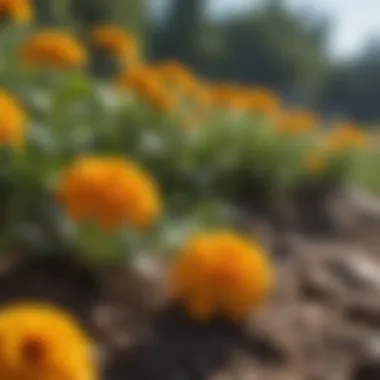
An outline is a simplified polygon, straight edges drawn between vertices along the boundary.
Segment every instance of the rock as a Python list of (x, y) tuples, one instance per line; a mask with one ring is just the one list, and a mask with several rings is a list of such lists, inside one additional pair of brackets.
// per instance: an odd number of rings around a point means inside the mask
[(374, 196), (358, 188), (353, 188), (348, 190), (347, 195), (348, 200), (354, 205), (356, 209), (362, 220), (360, 221), (364, 222), (366, 221), (372, 223), (380, 224), (380, 201), (379, 197)]
[(364, 191), (356, 188), (351, 188), (342, 191), (331, 199), (328, 206), (330, 216), (338, 231), (346, 236), (354, 235), (359, 236), (366, 230), (380, 226), (380, 200), (376, 197), (372, 196)]
[(300, 296), (308, 300), (315, 301), (320, 301), (327, 302), (337, 300), (344, 295), (344, 289), (342, 285), (335, 279), (327, 273), (320, 270), (316, 271), (310, 271), (310, 272), (303, 276), (301, 280), (300, 289)]
[(380, 335), (379, 333), (373, 334), (375, 333), (371, 330), (366, 333), (363, 332), (362, 337), (362, 345), (361, 356), (372, 360), (376, 360), (380, 361)]
[(367, 251), (351, 248), (347, 250), (343, 249), (340, 255), (337, 256), (326, 261), (325, 265), (328, 271), (338, 278), (343, 284), (353, 290), (367, 290), (370, 288), (374, 288), (380, 291), (380, 265), (373, 260), (369, 259)]

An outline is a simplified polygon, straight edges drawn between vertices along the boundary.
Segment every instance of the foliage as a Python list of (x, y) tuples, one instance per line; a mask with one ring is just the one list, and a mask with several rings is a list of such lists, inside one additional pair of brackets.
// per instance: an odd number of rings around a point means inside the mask
[[(1, 234), (2, 250), (11, 249), (18, 246), (39, 252), (77, 252), (96, 262), (119, 260), (145, 250), (172, 252), (186, 233), (214, 224), (227, 227), (234, 215), (222, 212), (232, 202), (243, 198), (264, 201), (270, 196), (296, 190), (307, 182), (325, 182), (343, 185), (354, 178), (367, 146), (363, 133), (355, 126), (337, 127), (330, 133), (309, 110), (287, 110), (271, 90), (234, 84), (211, 84), (178, 62), (168, 61), (152, 64), (145, 62), (138, 54), (138, 44), (133, 37), (115, 26), (103, 25), (89, 30), (83, 35), (53, 30), (34, 30), (16, 25), (9, 25), (2, 36), (8, 47), (4, 52), (0, 83), (4, 93), (18, 99), (20, 112), (28, 115), (28, 125), (18, 125), (23, 118), (15, 118), (7, 105), (0, 102), (1, 111), (0, 134), (4, 160), (1, 174), (3, 215)], [(100, 157), (117, 156), (125, 162), (136, 162), (157, 182), (162, 195), (163, 211), (156, 224), (136, 231), (132, 228), (138, 215), (150, 215), (156, 208), (153, 195), (146, 189), (150, 188), (149, 180), (131, 195), (136, 182), (130, 182), (128, 170), (106, 166)], [(121, 67), (116, 76), (103, 80), (92, 77), (90, 67), (93, 56), (86, 53), (96, 43), (105, 55), (119, 59)], [(76, 170), (72, 169), (71, 184), (65, 191), (65, 202), (60, 203), (56, 196), (59, 177), (72, 165), (89, 155), (97, 157), (99, 165), (86, 167), (80, 180)], [(4, 134), (25, 127), (24, 146), (16, 148)], [(112, 234), (103, 226), (116, 216), (119, 229)], [(91, 204), (85, 213), (86, 221), (76, 217), (81, 204)], [(173, 236), (168, 231), (177, 231), (177, 237)]]

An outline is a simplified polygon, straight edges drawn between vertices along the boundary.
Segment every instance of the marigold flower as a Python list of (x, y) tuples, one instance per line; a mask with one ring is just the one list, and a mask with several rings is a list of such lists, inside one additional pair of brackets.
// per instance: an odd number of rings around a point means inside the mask
[(296, 110), (287, 112), (281, 116), (279, 121), (277, 125), (277, 129), (280, 133), (289, 134), (298, 134), (303, 133), (309, 131), (313, 129), (317, 126), (317, 118), (311, 112)]
[(325, 139), (325, 145), (327, 150), (336, 152), (337, 151), (357, 149), (364, 148), (367, 144), (367, 137), (365, 133), (352, 124), (346, 123), (337, 125), (330, 133), (328, 133)]
[(111, 54), (119, 58), (125, 59), (128, 61), (136, 61), (138, 57), (138, 46), (134, 37), (129, 34), (125, 31), (118, 27), (113, 25), (99, 25), (94, 28), (91, 33), (91, 37), (94, 44), (96, 46), (110, 54)]
[(0, 145), (4, 146), (19, 147), (24, 142), (25, 138), (27, 121), (27, 117), (21, 105), (13, 96), (9, 94), (5, 91), (0, 89)]
[(247, 101), (247, 93), (236, 85), (227, 83), (215, 85), (210, 88), (210, 94), (212, 101), (215, 106), (219, 108), (223, 108), (240, 111), (245, 111), (249, 109), (249, 105)]
[(8, 380), (21, 380), (25, 379), (34, 380), (95, 380), (97, 376), (97, 369), (93, 355), (94, 351), (90, 340), (71, 316), (60, 310), (48, 305), (28, 303), (17, 303), (0, 309), (0, 378)]
[(190, 315), (197, 320), (207, 320), (218, 315), (223, 315), (238, 321), (245, 319), (253, 309), (259, 305), (267, 295), (271, 287), (273, 279), (272, 268), (261, 248), (257, 245), (232, 233), (223, 231), (191, 237), (171, 267), (171, 280), (174, 296), (182, 302)]
[(49, 66), (61, 68), (68, 68), (83, 67), (87, 61), (87, 53), (84, 47), (75, 37), (65, 31), (53, 30), (43, 30), (45, 31), (40, 31), (30, 37), (22, 46), (20, 52), (21, 59), (25, 63), (35, 65)]
[(192, 72), (186, 67), (179, 62), (172, 60), (165, 60), (152, 65), (152, 69), (162, 77), (165, 82), (169, 85), (176, 86), (182, 88), (182, 89), (191, 91), (193, 87), (196, 82), (195, 78)]
[(155, 110), (162, 112), (170, 112), (175, 106), (176, 101), (173, 95), (165, 86), (160, 76), (155, 72), (146, 67), (142, 67), (133, 70), (129, 70), (123, 73), (116, 79), (116, 83), (121, 87), (129, 90), (133, 92)]
[(125, 224), (129, 224), (136, 228), (146, 228), (157, 218), (161, 205), (156, 185), (153, 179), (134, 163), (117, 157), (105, 157), (89, 156), (76, 159), (62, 175), (58, 188), (58, 196), (67, 214), (75, 221), (93, 221), (97, 223), (103, 228), (111, 231), (120, 227)]
[(247, 91), (246, 96), (247, 109), (252, 112), (263, 116), (272, 117), (276, 116), (280, 109), (280, 102), (278, 98), (274, 94), (267, 90), (263, 89), (251, 89)]
[(210, 93), (206, 87), (195, 75), (191, 70), (179, 62), (172, 60), (164, 60), (166, 61), (161, 61), (150, 66), (150, 69), (158, 75), (163, 83), (173, 96), (197, 106), (201, 108), (208, 108), (211, 104), (211, 98)]
[(14, 22), (22, 24), (28, 22), (32, 19), (33, 15), (33, 9), (31, 4), (31, 0), (0, 0), (0, 19), (3, 18), (9, 19)]

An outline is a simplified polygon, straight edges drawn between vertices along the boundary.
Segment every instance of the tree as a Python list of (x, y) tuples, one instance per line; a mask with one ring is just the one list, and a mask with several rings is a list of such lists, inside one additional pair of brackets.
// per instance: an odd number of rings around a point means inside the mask
[(311, 25), (304, 22), (301, 16), (289, 11), (281, 1), (275, 0), (261, 10), (231, 21), (224, 26), (224, 38), (229, 41), (225, 57), (225, 77), (245, 83), (255, 83), (276, 88), (283, 91), (288, 98), (293, 98), (298, 102), (303, 98), (309, 103), (313, 101), (319, 89), (319, 84), (323, 81), (327, 66), (324, 51), (324, 47), (327, 24), (318, 23), (318, 29), (315, 22)]
[(157, 58), (168, 57), (175, 58), (190, 65), (197, 65), (199, 58), (199, 51), (198, 47), (203, 17), (203, 8), (204, 2), (201, 0), (172, 0), (168, 16), (166, 20), (165, 26), (161, 29), (159, 38), (155, 39), (157, 43), (153, 55)]

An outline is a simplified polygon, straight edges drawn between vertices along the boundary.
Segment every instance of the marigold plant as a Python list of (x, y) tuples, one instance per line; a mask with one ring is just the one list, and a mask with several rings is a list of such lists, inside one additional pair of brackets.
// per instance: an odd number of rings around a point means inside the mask
[(154, 180), (134, 163), (117, 157), (109, 157), (89, 156), (76, 159), (62, 174), (58, 188), (58, 195), (65, 211), (74, 221), (94, 221), (106, 230), (115, 230), (125, 224), (129, 224), (136, 228), (147, 228), (157, 217), (161, 207), (159, 194)]
[(287, 134), (298, 134), (310, 131), (317, 127), (318, 121), (315, 115), (308, 111), (296, 110), (290, 110), (292, 111), (285, 112), (280, 118), (277, 124), (277, 129), (280, 133)]
[(0, 308), (0, 377), (5, 380), (94, 380), (98, 377), (93, 347), (91, 341), (73, 318), (64, 312), (49, 305), (28, 303), (18, 303)]
[(64, 31), (58, 30), (43, 30), (36, 33), (27, 39), (21, 47), (20, 52), (21, 59), (25, 64), (47, 66), (59, 68), (70, 68), (83, 67), (87, 62), (87, 53), (84, 47), (76, 37)]
[(16, 23), (26, 23), (30, 21), (33, 17), (33, 8), (30, 0), (0, 0), (0, 19), (4, 18)]
[(337, 126), (330, 131), (327, 135), (325, 139), (325, 145), (328, 150), (335, 152), (339, 151), (357, 149), (364, 148), (367, 144), (367, 136), (364, 132), (353, 125), (348, 123), (337, 125)]
[(264, 252), (258, 245), (230, 232), (223, 231), (206, 234), (191, 237), (175, 260), (171, 268), (171, 283), (174, 296), (183, 303), (187, 311), (194, 319), (203, 321), (219, 315), (224, 315), (236, 321), (242, 321), (249, 315), (251, 311), (261, 303), (268, 294), (272, 284), (273, 278), (272, 268)]
[(176, 93), (180, 95), (188, 96), (192, 96), (198, 92), (198, 81), (194, 74), (191, 71), (191, 70), (179, 62), (172, 60), (165, 60), (152, 65), (152, 68), (156, 73), (160, 75), (165, 84), (170, 88)]
[(226, 83), (222, 84), (217, 84), (210, 87), (210, 96), (214, 105), (219, 108), (236, 109), (242, 110), (246, 109), (247, 105), (247, 101), (246, 94), (237, 86), (233, 84)]
[(138, 46), (134, 37), (129, 34), (125, 31), (118, 27), (113, 25), (97, 25), (91, 32), (91, 38), (94, 45), (110, 54), (122, 59), (124, 59), (129, 63), (137, 63), (138, 59)]
[(247, 109), (252, 112), (256, 114), (270, 118), (276, 117), (281, 107), (279, 99), (274, 94), (267, 90), (263, 89), (256, 89), (255, 88), (247, 90), (246, 97)]
[(140, 67), (140, 68), (124, 72), (116, 79), (116, 83), (119, 87), (131, 91), (152, 108), (158, 111), (166, 113), (171, 111), (175, 107), (176, 101), (172, 93), (169, 92), (165, 86), (160, 76), (155, 72), (149, 68), (145, 67)]
[(4, 146), (19, 147), (25, 140), (27, 121), (27, 117), (20, 103), (10, 94), (5, 91), (0, 89), (0, 145)]

